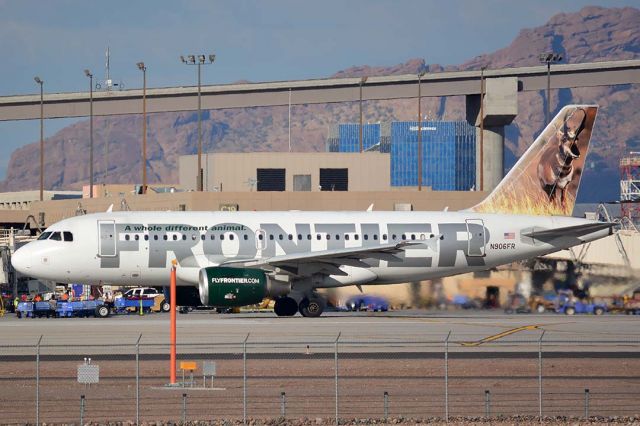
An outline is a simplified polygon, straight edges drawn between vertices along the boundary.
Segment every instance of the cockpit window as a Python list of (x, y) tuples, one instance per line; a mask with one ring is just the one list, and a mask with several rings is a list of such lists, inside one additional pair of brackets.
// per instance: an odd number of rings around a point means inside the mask
[(62, 240), (62, 237), (60, 232), (53, 232), (50, 238), (51, 240), (60, 241)]
[(71, 232), (65, 231), (63, 233), (64, 241), (73, 241), (73, 234)]
[(47, 240), (51, 234), (51, 232), (43, 232), (38, 238), (38, 240)]

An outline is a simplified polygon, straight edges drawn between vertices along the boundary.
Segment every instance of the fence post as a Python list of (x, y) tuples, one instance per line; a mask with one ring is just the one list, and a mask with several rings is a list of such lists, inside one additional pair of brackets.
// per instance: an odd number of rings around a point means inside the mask
[(490, 392), (489, 390), (485, 390), (485, 418), (489, 418), (490, 416)]
[(584, 415), (585, 419), (589, 419), (589, 408), (590, 396), (590, 392), (588, 388), (584, 390), (585, 394), (584, 409)]
[(538, 394), (539, 400), (539, 421), (542, 422), (543, 414), (543, 402), (542, 373), (542, 343), (543, 337), (545, 333), (545, 330), (543, 330), (538, 341), (538, 390), (539, 396)]
[(451, 334), (451, 330), (450, 330), (445, 340), (445, 421), (448, 422), (449, 416), (449, 403), (448, 382), (448, 349), (449, 339)]
[(139, 351), (139, 344), (142, 337), (141, 333), (136, 343), (136, 425), (140, 425), (139, 406), (140, 408), (139, 400), (139, 396), (140, 386), (139, 382), (140, 378)]
[(186, 424), (186, 407), (187, 393), (183, 393), (182, 395), (183, 399), (182, 419), (182, 424)]
[(246, 351), (247, 341), (250, 335), (249, 332), (243, 342), (243, 424), (247, 425), (246, 424), (247, 416), (247, 353)]
[(335, 417), (336, 425), (340, 424), (339, 423), (339, 397), (338, 374), (338, 343), (342, 332), (339, 332), (335, 341), (334, 348), (334, 354), (335, 376)]
[(284, 419), (286, 416), (286, 396), (285, 392), (281, 392), (281, 417)]
[(36, 348), (36, 425), (40, 425), (39, 404), (40, 406), (39, 390), (40, 368), (40, 347), (43, 336), (41, 335), (37, 343)]
[(83, 426), (84, 424), (84, 418), (85, 400), (85, 396), (83, 393), (80, 397), (80, 426)]
[(385, 391), (383, 397), (384, 395), (384, 420), (386, 421), (388, 417), (388, 398), (389, 396), (387, 391)]

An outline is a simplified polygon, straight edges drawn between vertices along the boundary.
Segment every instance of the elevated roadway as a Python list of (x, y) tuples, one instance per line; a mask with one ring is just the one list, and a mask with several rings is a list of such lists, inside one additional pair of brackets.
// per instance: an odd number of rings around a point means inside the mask
[[(202, 109), (210, 109), (275, 106), (329, 103), (359, 101), (362, 78), (335, 78), (238, 84), (212, 85), (202, 87)], [(561, 64), (552, 67), (551, 89), (599, 86), (640, 83), (640, 60), (627, 60), (577, 64)], [(426, 74), (422, 78), (421, 96), (478, 96), (480, 91), (480, 71), (463, 71)], [(418, 93), (418, 80), (416, 75), (369, 77), (363, 85), (362, 100), (370, 100), (416, 98)], [(147, 112), (152, 113), (178, 111), (191, 111), (197, 109), (197, 87), (147, 88)], [(142, 109), (142, 89), (120, 91), (94, 92), (94, 115), (101, 116), (141, 113)], [(50, 93), (44, 95), (44, 118), (62, 118), (89, 116), (89, 92), (73, 92), (69, 93)], [(547, 66), (535, 66), (484, 71), (487, 80), (517, 78), (517, 91), (538, 91), (547, 88)], [(0, 121), (36, 119), (40, 117), (40, 94), (0, 97)]]

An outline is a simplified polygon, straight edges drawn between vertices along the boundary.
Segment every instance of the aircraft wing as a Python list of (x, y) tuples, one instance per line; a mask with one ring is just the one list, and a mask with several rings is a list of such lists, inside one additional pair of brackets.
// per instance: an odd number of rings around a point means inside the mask
[(338, 267), (342, 266), (369, 267), (362, 260), (369, 259), (375, 259), (389, 261), (398, 261), (402, 260), (395, 255), (403, 251), (405, 247), (421, 243), (404, 241), (397, 243), (392, 243), (373, 246), (335, 249), (313, 252), (303, 252), (250, 260), (236, 260), (224, 262), (218, 266), (245, 267), (272, 271), (276, 268), (293, 275), (300, 275), (299, 270), (301, 266), (305, 266), (303, 275), (309, 275), (313, 273), (324, 273), (330, 275), (347, 275)]
[(609, 228), (610, 232), (613, 227), (617, 225), (616, 223), (608, 222), (595, 222), (595, 223), (565, 227), (541, 230), (534, 230), (530, 232), (523, 233), (522, 236), (529, 237), (541, 241), (546, 242), (560, 238), (576, 238)]

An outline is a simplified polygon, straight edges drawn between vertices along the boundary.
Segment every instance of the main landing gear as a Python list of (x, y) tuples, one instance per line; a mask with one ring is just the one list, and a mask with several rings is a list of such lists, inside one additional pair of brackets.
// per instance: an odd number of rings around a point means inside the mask
[(306, 297), (301, 300), (299, 304), (291, 297), (286, 296), (276, 299), (275, 302), (274, 311), (277, 316), (294, 316), (299, 311), (303, 317), (320, 317), (326, 306), (324, 299), (317, 297)]

